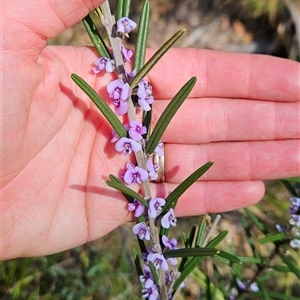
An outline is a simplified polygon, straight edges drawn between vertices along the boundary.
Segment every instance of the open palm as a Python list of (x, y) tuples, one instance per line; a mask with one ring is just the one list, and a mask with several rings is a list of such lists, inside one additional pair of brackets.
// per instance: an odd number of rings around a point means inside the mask
[[(2, 173), (1, 182), (2, 200), (1, 258), (6, 259), (19, 256), (32, 256), (52, 253), (70, 248), (100, 237), (133, 218), (126, 208), (126, 201), (119, 193), (107, 187), (105, 181), (110, 173), (117, 174), (124, 166), (127, 159), (114, 151), (114, 145), (110, 143), (111, 128), (89, 99), (70, 79), (70, 73), (77, 73), (88, 82), (106, 99), (106, 85), (111, 79), (110, 75), (94, 75), (91, 71), (93, 62), (98, 58), (91, 48), (58, 47), (46, 46), (46, 38), (53, 37), (82, 19), (88, 12), (99, 5), (101, 1), (32, 1), (21, 2), (13, 0), (3, 4), (3, 67), (2, 112)], [(163, 197), (195, 169), (209, 160), (216, 162), (211, 170), (184, 195), (178, 205), (178, 215), (188, 215), (230, 210), (249, 205), (261, 199), (264, 189), (260, 180), (299, 175), (299, 65), (294, 62), (267, 57), (232, 54), (189, 49), (171, 51), (153, 71), (149, 76), (156, 100), (153, 108), (155, 121), (179, 88), (193, 75), (199, 77), (197, 85), (164, 134), (167, 183), (152, 185), (153, 193)]]

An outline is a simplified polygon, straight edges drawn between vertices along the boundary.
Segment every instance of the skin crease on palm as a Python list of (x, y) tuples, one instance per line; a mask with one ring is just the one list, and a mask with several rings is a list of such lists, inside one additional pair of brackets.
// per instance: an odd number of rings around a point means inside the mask
[[(2, 76), (1, 153), (1, 259), (50, 254), (77, 246), (100, 237), (134, 218), (126, 208), (126, 200), (117, 192), (106, 186), (108, 174), (116, 174), (123, 169), (128, 158), (116, 152), (111, 142), (111, 128), (88, 98), (71, 80), (70, 74), (75, 73), (81, 76), (107, 100), (106, 86), (112, 78), (109, 74), (94, 75), (91, 71), (97, 55), (91, 48), (83, 47), (46, 46), (47, 38), (55, 37), (66, 28), (80, 21), (88, 12), (100, 5), (102, 1), (74, 0), (34, 0), (22, 1), (12, 0), (3, 2), (2, 39)], [(164, 134), (166, 182), (161, 184), (151, 184), (153, 195), (164, 197), (195, 169), (210, 160), (214, 161), (213, 167), (181, 197), (176, 211), (178, 216), (198, 215), (207, 212), (229, 211), (253, 204), (260, 200), (265, 192), (262, 180), (299, 175), (299, 64), (292, 61), (265, 56), (220, 52), (196, 49), (175, 49), (170, 51), (150, 73), (148, 79), (153, 86), (155, 101), (153, 108), (154, 123), (170, 100), (184, 83), (193, 76), (199, 77), (196, 86)], [(153, 54), (153, 50), (148, 50), (148, 58)]]

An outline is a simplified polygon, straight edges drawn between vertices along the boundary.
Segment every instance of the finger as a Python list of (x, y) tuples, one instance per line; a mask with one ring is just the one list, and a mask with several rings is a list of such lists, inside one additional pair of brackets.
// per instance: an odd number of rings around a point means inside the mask
[(262, 180), (273, 179), (296, 176), (300, 176), (300, 145), (298, 140), (287, 140), (285, 141), (245, 142), (225, 142), (197, 145), (187, 145), (165, 144), (165, 173), (167, 182), (175, 183), (179, 183), (202, 165), (209, 161), (214, 161), (214, 164), (200, 180)]
[[(300, 102), (287, 103), (264, 101), (209, 98), (201, 99), (187, 99), (180, 108), (170, 123), (162, 139), (168, 143), (184, 143), (189, 144), (204, 143), (218, 141), (268, 140), (281, 139), (294, 139), (300, 137), (300, 116), (299, 114)], [(153, 118), (155, 124), (161, 113), (170, 101), (165, 100), (154, 101)]]
[[(198, 78), (197, 84), (191, 93), (191, 97), (221, 97), (251, 99), (269, 100), (278, 101), (299, 101), (299, 94), (300, 90), (299, 83), (300, 66), (298, 62), (267, 56), (232, 53), (195, 49), (172, 49), (163, 57), (153, 71), (149, 76), (153, 89), (155, 97), (159, 99), (169, 99), (179, 90), (181, 86), (193, 76)], [(148, 54), (153, 54), (154, 50)]]
[[(178, 216), (185, 216), (200, 215), (206, 213), (213, 213), (230, 211), (251, 205), (261, 200), (264, 194), (264, 186), (262, 182), (258, 181), (225, 181), (221, 182), (217, 181), (208, 181), (206, 182), (197, 182), (190, 187), (180, 198), (176, 207), (176, 212)], [(154, 194), (158, 197), (166, 198), (177, 186), (176, 184), (166, 183), (167, 182), (160, 184), (152, 184), (151, 188)]]

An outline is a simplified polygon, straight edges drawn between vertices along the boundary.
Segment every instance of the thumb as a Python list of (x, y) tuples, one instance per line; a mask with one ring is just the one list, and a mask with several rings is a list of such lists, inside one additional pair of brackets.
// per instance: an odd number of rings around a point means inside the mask
[(4, 33), (6, 37), (6, 47), (11, 50), (33, 50), (44, 46), (47, 39), (55, 37), (65, 29), (74, 25), (86, 16), (89, 12), (97, 7), (105, 1), (103, 0), (66, 0), (62, 1), (58, 0), (30, 0), (24, 1), (12, 0), (3, 2), (3, 23), (5, 29)]

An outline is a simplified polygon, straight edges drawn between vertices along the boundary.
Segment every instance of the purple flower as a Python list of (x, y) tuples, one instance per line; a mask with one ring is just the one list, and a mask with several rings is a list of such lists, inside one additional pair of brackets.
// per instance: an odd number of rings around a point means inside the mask
[(151, 110), (150, 104), (152, 104), (154, 100), (153, 96), (152, 95), (152, 88), (150, 84), (145, 80), (141, 80), (139, 84), (138, 85), (138, 92), (137, 90), (138, 102), (140, 106), (141, 106), (143, 110), (147, 111)]
[(146, 288), (142, 289), (142, 296), (143, 298), (147, 298), (149, 300), (155, 300), (159, 299), (159, 293), (156, 285), (154, 283), (148, 288)]
[(144, 127), (140, 122), (136, 121), (131, 121), (129, 124), (129, 135), (133, 140), (138, 141), (142, 140), (143, 139), (142, 135), (146, 133), (147, 133), (147, 129), (145, 125)]
[(128, 167), (124, 175), (124, 180), (127, 184), (131, 184), (136, 183), (140, 184), (140, 183), (148, 178), (148, 174), (147, 171), (137, 166), (136, 166), (133, 165)]
[(135, 199), (134, 198), (133, 202), (128, 204), (128, 210), (131, 211), (135, 211), (135, 214), (134, 214), (136, 218), (140, 217), (144, 212), (145, 211), (145, 207), (142, 203)]
[(146, 288), (150, 288), (153, 284), (154, 283), (153, 279), (153, 275), (148, 265), (144, 265), (144, 275), (142, 275), (139, 277), (140, 281), (143, 285)]
[(289, 222), (292, 226), (296, 226), (300, 227), (300, 215), (294, 214), (292, 214), (292, 220), (291, 218)]
[(177, 240), (178, 239), (174, 238), (170, 240), (169, 241), (168, 237), (165, 235), (162, 236), (162, 241), (164, 245), (165, 246), (169, 248), (171, 250), (172, 250), (176, 249), (177, 241)]
[(147, 169), (149, 176), (149, 178), (152, 180), (156, 180), (158, 178), (158, 174), (159, 164), (153, 164), (153, 162), (151, 158), (149, 158), (146, 164)]
[(141, 223), (137, 223), (137, 224), (133, 226), (133, 233), (137, 235), (141, 240), (145, 239), (146, 240), (150, 240), (150, 232), (149, 227), (145, 224), (147, 223), (142, 222)]
[(300, 214), (300, 198), (296, 197), (291, 197), (293, 198), (290, 198), (291, 203), (290, 208), (291, 215), (292, 214)]
[(128, 155), (132, 153), (132, 151), (136, 153), (137, 152), (140, 150), (141, 150), (141, 144), (132, 139), (124, 137), (123, 137), (117, 141), (115, 145), (115, 149), (120, 152), (123, 152), (124, 155)]
[(107, 90), (109, 94), (109, 97), (113, 99), (113, 104), (115, 105), (116, 109), (116, 113), (119, 115), (124, 115), (128, 110), (128, 105), (126, 100), (129, 98), (130, 94), (130, 87), (128, 83), (124, 84), (122, 80), (118, 79), (109, 83), (107, 87)]
[(164, 155), (164, 153), (163, 142), (159, 142), (157, 146), (154, 151), (159, 157), (160, 155), (160, 157)]
[(290, 246), (295, 249), (299, 249), (300, 247), (300, 240), (296, 239), (294, 239), (290, 241)]
[(94, 64), (97, 66), (93, 68), (94, 73), (96, 73), (96, 74), (103, 70), (105, 70), (107, 72), (112, 72), (113, 70), (113, 66), (111, 62), (111, 60), (106, 57), (102, 57), (98, 59), (97, 59)]
[(128, 36), (128, 33), (133, 30), (136, 26), (137, 24), (132, 20), (126, 17), (123, 17), (117, 21), (117, 32), (124, 34), (126, 36)]
[(173, 209), (171, 208), (168, 213), (165, 214), (162, 219), (161, 222), (162, 227), (166, 228), (167, 229), (171, 227), (169, 226), (171, 226), (175, 227), (177, 223), (177, 220)]
[(136, 69), (133, 69), (131, 72), (127, 73), (126, 72), (127, 78), (133, 78), (136, 74), (137, 73)]
[(162, 210), (162, 206), (164, 206), (166, 202), (163, 198), (152, 198), (149, 202), (149, 206), (148, 213), (149, 217), (154, 218), (155, 218), (159, 215)]
[(123, 60), (129, 62), (129, 63), (131, 62), (131, 58), (133, 55), (133, 50), (129, 49), (126, 49), (123, 45), (122, 43), (121, 45), (121, 53), (123, 57)]
[(167, 262), (165, 258), (162, 254), (158, 253), (149, 253), (147, 257), (147, 261), (151, 261), (154, 265), (157, 270), (160, 268), (165, 271), (168, 270), (169, 267)]

